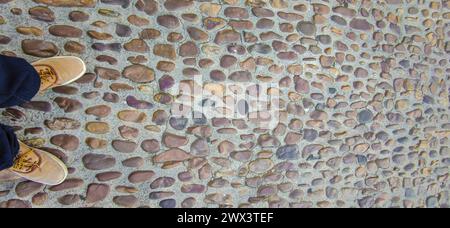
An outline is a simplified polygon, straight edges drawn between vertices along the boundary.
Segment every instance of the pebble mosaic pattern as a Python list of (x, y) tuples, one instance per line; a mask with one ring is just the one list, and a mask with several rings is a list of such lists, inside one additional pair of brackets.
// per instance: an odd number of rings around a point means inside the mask
[[(18, 136), (28, 144), (45, 149), (61, 158), (70, 168), (70, 176), (62, 185), (49, 187), (23, 180), (0, 183), (0, 207), (317, 207), (449, 207), (450, 141), (449, 101), (450, 49), (450, 0), (338, 0), (334, 1), (270, 0), (0, 0), (0, 52), (5, 55), (17, 55), (30, 61), (58, 55), (74, 55), (83, 58), (88, 66), (88, 73), (74, 84), (58, 88), (37, 97), (31, 103), (1, 111), (1, 122), (17, 127)], [(212, 91), (229, 82), (276, 83), (279, 87), (260, 92), (281, 94), (279, 123), (271, 129), (257, 128), (244, 119), (208, 118), (179, 118), (171, 116), (171, 107), (178, 94), (175, 86), (199, 78), (209, 84)]]

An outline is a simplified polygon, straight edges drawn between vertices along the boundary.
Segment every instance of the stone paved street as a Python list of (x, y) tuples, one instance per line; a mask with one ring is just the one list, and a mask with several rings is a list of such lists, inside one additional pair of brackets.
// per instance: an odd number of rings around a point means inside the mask
[[(87, 63), (88, 73), (75, 83), (38, 95), (32, 102), (0, 111), (0, 122), (16, 127), (18, 137), (29, 145), (47, 150), (62, 159), (69, 168), (69, 178), (61, 185), (49, 187), (17, 178), (5, 172), (0, 173), (0, 207), (331, 207), (448, 207), (450, 203), (450, 120), (449, 103), (450, 81), (450, 0), (170, 0), (0, 0), (0, 54), (25, 58), (31, 62), (43, 58), (62, 55), (77, 55)], [(254, 116), (260, 104), (267, 108)], [(241, 100), (237, 94), (247, 95)]]

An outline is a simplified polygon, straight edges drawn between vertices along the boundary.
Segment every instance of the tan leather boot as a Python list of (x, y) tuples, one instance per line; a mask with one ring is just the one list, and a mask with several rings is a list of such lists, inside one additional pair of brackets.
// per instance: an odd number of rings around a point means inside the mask
[(14, 162), (14, 166), (8, 170), (13, 173), (28, 180), (47, 185), (57, 185), (63, 182), (66, 178), (68, 174), (67, 168), (63, 162), (53, 155), (47, 152), (38, 149), (32, 148), (20, 142), (20, 151), (18, 156)]
[(40, 92), (60, 86), (66, 85), (71, 83), (75, 81), (84, 75), (86, 71), (86, 66), (84, 62), (78, 57), (66, 56), (61, 56), (59, 57), (54, 57), (40, 60), (32, 64), (40, 76), (41, 82)]
[(14, 181), (20, 179), (21, 177), (6, 169), (7, 170), (4, 170), (0, 171), (0, 183), (5, 182)]

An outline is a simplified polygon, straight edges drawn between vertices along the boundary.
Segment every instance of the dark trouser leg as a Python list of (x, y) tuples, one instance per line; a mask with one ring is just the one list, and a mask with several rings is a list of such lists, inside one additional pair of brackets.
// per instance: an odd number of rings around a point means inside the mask
[[(10, 107), (23, 104), (31, 100), (37, 93), (40, 87), (40, 78), (38, 74), (30, 64), (23, 59), (4, 56), (0, 55), (0, 108)], [(19, 144), (16, 136), (12, 128), (4, 125), (0, 124), (0, 171), (9, 168), (13, 165), (13, 162), (19, 151)]]
[(19, 151), (19, 144), (15, 134), (12, 128), (1, 124), (0, 125), (0, 171), (8, 168), (12, 167), (14, 159), (17, 155)]

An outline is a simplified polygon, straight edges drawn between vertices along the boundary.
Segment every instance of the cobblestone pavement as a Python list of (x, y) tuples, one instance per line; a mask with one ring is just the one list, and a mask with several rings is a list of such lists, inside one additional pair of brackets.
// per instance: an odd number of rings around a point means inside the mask
[[(16, 126), (19, 137), (28, 144), (48, 150), (62, 159), (70, 168), (69, 179), (59, 186), (49, 187), (23, 180), (0, 183), (0, 207), (320, 207), (449, 207), (450, 124), (449, 119), (450, 31), (450, 0), (343, 0), (329, 1), (309, 0), (0, 0), (0, 53), (7, 55), (17, 55), (30, 61), (58, 55), (78, 55), (88, 64), (88, 73), (74, 84), (55, 89), (20, 107), (1, 110), (1, 122)], [(210, 92), (212, 96), (187, 93), (185, 88)], [(269, 108), (253, 116), (260, 102)], [(248, 100), (256, 94), (266, 98), (256, 102)], [(237, 96), (246, 90), (247, 98), (239, 101)], [(198, 102), (187, 105), (194, 98)], [(233, 101), (223, 106), (224, 100)]]

